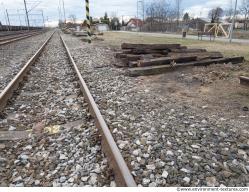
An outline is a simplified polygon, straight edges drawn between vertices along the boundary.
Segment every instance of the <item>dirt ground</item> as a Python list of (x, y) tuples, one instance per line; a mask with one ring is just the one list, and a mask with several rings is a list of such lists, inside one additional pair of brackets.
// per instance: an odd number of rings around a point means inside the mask
[(214, 65), (207, 67), (197, 67), (180, 70), (170, 73), (160, 75), (143, 77), (139, 77), (140, 84), (147, 87), (149, 89), (156, 95), (162, 95), (166, 97), (174, 97), (182, 105), (187, 103), (193, 105), (191, 106), (197, 109), (202, 109), (207, 108), (206, 111), (213, 115), (216, 115), (222, 113), (223, 116), (230, 119), (239, 118), (243, 118), (248, 115), (248, 111), (244, 111), (249, 105), (249, 92), (247, 87), (239, 86), (238, 73), (239, 75), (242, 66), (222, 65)]
[[(120, 64), (120, 60), (114, 58), (114, 51), (120, 47), (120, 42), (128, 40), (132, 42), (160, 42), (165, 43), (179, 40), (170, 39), (168, 42), (165, 38), (155, 41), (147, 37), (121, 37), (114, 35), (111, 39), (110, 34), (104, 34), (105, 41), (95, 41), (90, 45), (80, 42), (78, 38), (69, 35), (65, 35), (66, 42), (78, 67), (96, 102), (129, 168), (134, 176), (136, 183), (140, 186), (213, 186), (249, 186), (248, 171), (248, 158), (247, 154), (249, 143), (249, 134), (248, 130), (249, 124), (248, 112), (242, 110), (249, 103), (248, 88), (240, 88), (238, 77), (241, 73), (248, 73), (247, 63), (240, 65), (217, 65), (206, 67), (198, 67), (179, 70), (159, 75), (133, 78), (126, 75), (126, 69), (118, 68), (113, 65)], [(192, 41), (192, 46), (201, 46)], [(226, 46), (217, 44), (220, 48)]]
[[(243, 64), (237, 65), (227, 64), (217, 65), (213, 65), (206, 67), (191, 67), (164, 74), (144, 77), (135, 78), (139, 86), (145, 87), (157, 96), (172, 97), (176, 98), (179, 105), (190, 104), (196, 109), (203, 110), (203, 109), (211, 115), (221, 114), (230, 119), (236, 119), (240, 118), (244, 121), (249, 114), (247, 110), (249, 106), (249, 88), (241, 86), (239, 83), (239, 76), (242, 75), (249, 76), (249, 62), (245, 61)], [(220, 51), (227, 56), (244, 56), (248, 61), (248, 46), (236, 44), (231, 45), (229, 44), (217, 42), (203, 42), (191, 40), (172, 39), (145, 37), (138, 35), (136, 39), (136, 34), (129, 37), (123, 34), (107, 33), (102, 37), (106, 40), (99, 44), (113, 48), (113, 51), (118, 50), (122, 42), (145, 43), (180, 43), (189, 47), (204, 48), (214, 51)], [(116, 60), (115, 62), (120, 62)]]

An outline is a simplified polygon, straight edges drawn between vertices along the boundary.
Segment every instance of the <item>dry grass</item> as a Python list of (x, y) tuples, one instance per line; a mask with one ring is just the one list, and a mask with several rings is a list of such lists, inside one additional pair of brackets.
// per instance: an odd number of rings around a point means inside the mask
[(225, 56), (244, 56), (248, 61), (249, 59), (249, 46), (244, 44), (235, 43), (231, 44), (223, 42), (218, 42), (200, 41), (196, 40), (184, 39), (168, 37), (155, 37), (146, 35), (142, 35), (138, 33), (124, 33), (108, 32), (104, 34), (105, 43), (106, 43), (113, 46), (120, 46), (120, 44), (124, 42), (137, 43), (179, 43), (183, 45), (185, 45), (192, 48), (205, 48), (210, 51), (218, 51), (222, 52)]

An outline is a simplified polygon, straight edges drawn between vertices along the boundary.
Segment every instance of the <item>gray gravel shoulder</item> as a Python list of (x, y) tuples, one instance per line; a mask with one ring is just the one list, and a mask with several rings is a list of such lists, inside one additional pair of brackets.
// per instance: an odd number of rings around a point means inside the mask
[(112, 50), (107, 46), (101, 46), (96, 43), (89, 45), (72, 36), (67, 35), (63, 35), (79, 68), (103, 114), (112, 132), (114, 137), (134, 176), (137, 183), (142, 186), (249, 186), (249, 141), (248, 120), (242, 121), (238, 119), (227, 119), (223, 117), (222, 113), (215, 115), (207, 114), (204, 107), (197, 110), (189, 104), (178, 103), (174, 98), (167, 98), (156, 96), (147, 87), (139, 86), (139, 79), (131, 78), (124, 75), (124, 70), (113, 67), (114, 60)]
[(0, 69), (0, 91), (4, 89), (6, 86), (19, 71), (21, 68), (28, 60), (40, 47), (49, 36), (52, 32), (53, 31), (48, 31), (48, 32), (25, 39), (5, 45), (0, 46), (0, 64), (1, 62)]

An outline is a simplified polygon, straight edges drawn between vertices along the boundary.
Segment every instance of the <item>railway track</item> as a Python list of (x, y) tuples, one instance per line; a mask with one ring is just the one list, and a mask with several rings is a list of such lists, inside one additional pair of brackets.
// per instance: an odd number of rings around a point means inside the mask
[(31, 37), (35, 35), (37, 35), (41, 33), (42, 32), (36, 31), (32, 32), (15, 34), (9, 34), (2, 36), (0, 36), (0, 46), (3, 45), (10, 44), (10, 43), (18, 41), (24, 39)]
[(9, 36), (21, 34), (27, 33), (27, 31), (3, 31), (1, 32), (0, 33), (0, 37), (3, 37), (6, 36), (4, 37)]
[[(6, 170), (1, 173), (2, 182), (9, 186), (83, 186), (87, 185), (92, 186), (109, 186), (113, 184), (112, 173), (118, 186), (136, 186), (135, 182), (92, 96), (74, 61), (68, 48), (64, 40), (56, 32), (49, 37), (41, 47), (9, 84), (0, 95), (0, 110), (1, 112), (0, 123), (1, 132), (0, 137), (3, 141), (4, 134), (27, 133), (32, 133), (33, 137), (6, 145), (3, 143), (3, 147), (6, 159), (0, 159), (5, 165)], [(105, 154), (107, 159), (102, 155), (101, 148)], [(45, 135), (44, 131), (49, 131)]]

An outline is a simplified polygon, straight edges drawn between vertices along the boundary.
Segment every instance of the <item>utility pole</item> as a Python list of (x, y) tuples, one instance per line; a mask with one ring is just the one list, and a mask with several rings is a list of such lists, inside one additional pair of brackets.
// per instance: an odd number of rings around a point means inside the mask
[(179, 27), (180, 19), (180, 14), (181, 4), (182, 0), (176, 0), (175, 3), (176, 1), (176, 5), (177, 19), (177, 29)]
[(139, 15), (139, 0), (137, 0), (137, 20), (136, 20), (138, 31), (139, 29), (139, 25), (138, 21), (139, 17), (138, 19)]
[(59, 0), (59, 9), (60, 19), (62, 22), (63, 18), (62, 9), (61, 0)]
[(19, 19), (19, 23), (21, 27), (22, 25), (20, 15), (19, 10), (17, 10), (18, 17)]
[(61, 20), (61, 15), (60, 8), (58, 7), (59, 19), (59, 23)]
[(22, 31), (22, 24), (20, 16), (19, 9), (17, 11), (19, 19), (19, 24)]
[[(144, 0), (137, 0), (137, 19), (140, 19), (140, 17), (143, 22), (143, 24), (145, 19), (144, 8)], [(143, 27), (139, 24), (137, 25), (140, 25), (139, 28), (141, 32), (141, 27)]]
[[(137, 7), (138, 11), (138, 16), (139, 14), (142, 18), (144, 22), (145, 16), (145, 9), (144, 0), (138, 0), (138, 9)], [(139, 13), (140, 11), (140, 15)]]
[(66, 16), (65, 11), (64, 0), (62, 0), (63, 4), (63, 9), (64, 17), (64, 21), (66, 24)]
[(143, 23), (145, 20), (145, 4), (144, 0), (142, 1), (142, 5), (143, 19)]
[(27, 7), (26, 0), (24, 0), (24, 3), (26, 15), (28, 27), (28, 30), (30, 30), (30, 25), (28, 13)]
[(45, 29), (45, 22), (43, 10), (41, 10), (42, 14), (43, 22), (43, 26)]
[(6, 10), (6, 14), (8, 22), (8, 29), (10, 32), (10, 24), (9, 15), (7, 9)]
[(237, 10), (237, 0), (235, 2), (235, 4), (234, 13), (232, 23), (230, 37), (230, 43), (232, 43), (233, 33), (235, 23), (235, 19)]
[(3, 11), (5, 22), (7, 26), (8, 24), (7, 18), (6, 15), (5, 8), (3, 2), (1, 2), (1, 4)]

